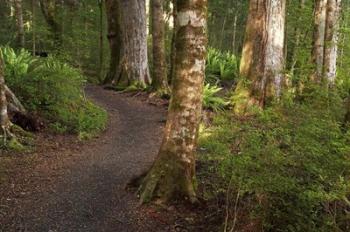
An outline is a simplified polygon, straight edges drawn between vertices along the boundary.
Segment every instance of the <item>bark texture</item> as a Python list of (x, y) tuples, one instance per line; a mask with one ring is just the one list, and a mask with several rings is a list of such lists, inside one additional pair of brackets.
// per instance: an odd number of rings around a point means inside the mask
[(110, 63), (109, 70), (105, 79), (105, 84), (110, 83), (114, 80), (118, 79), (117, 75), (121, 58), (121, 46), (122, 40), (120, 20), (119, 7), (119, 0), (106, 0), (105, 3), (107, 17), (108, 31), (107, 37), (109, 42), (110, 50)]
[(325, 34), (326, 21), (327, 9), (327, 0), (316, 0), (315, 2), (314, 17), (314, 30), (313, 41), (312, 60), (315, 67), (315, 70), (313, 76), (312, 74), (312, 79), (317, 82), (321, 81), (323, 72), (324, 53), (325, 41), (324, 42)]
[(17, 37), (18, 45), (22, 48), (24, 48), (25, 44), (25, 35), (24, 30), (23, 15), (22, 4), (22, 0), (14, 0), (14, 4), (16, 19), (17, 33)]
[(328, 83), (333, 84), (336, 78), (337, 62), (338, 50), (339, 26), (341, 6), (341, 0), (327, 0), (327, 14), (325, 26), (325, 40), (324, 61), (323, 74)]
[(6, 91), (5, 81), (4, 74), (4, 63), (2, 58), (2, 54), (0, 52), (0, 123), (3, 133), (3, 135), (7, 133), (11, 124), (10, 120), (9, 120), (7, 104)]
[(120, 67), (118, 81), (123, 80), (127, 81), (129, 85), (132, 84), (142, 87), (152, 83), (149, 72), (147, 48), (147, 29), (146, 6), (145, 0), (119, 0), (120, 5), (119, 10), (121, 20), (122, 42)]
[(176, 0), (177, 8), (176, 49), (176, 53), (172, 91), (173, 95), (171, 100), (165, 132), (162, 144), (157, 158), (155, 162), (145, 178), (140, 188), (140, 195), (142, 203), (154, 199), (158, 199), (162, 201), (168, 201), (175, 198), (184, 197), (192, 202), (196, 201), (194, 181), (195, 177), (195, 151), (202, 106), (202, 93), (205, 70), (206, 46), (207, 42), (206, 33), (206, 20), (207, 0)]
[(281, 93), (283, 78), (282, 72), (284, 67), (284, 48), (285, 26), (285, 14), (286, 0), (250, 0), (249, 13), (247, 22), (245, 39), (240, 68), (240, 74), (242, 79), (238, 84), (236, 91), (236, 95), (234, 99), (235, 103), (235, 111), (238, 113), (246, 112), (251, 106), (256, 106), (261, 108), (273, 100), (279, 98)]
[(164, 0), (151, 0), (152, 18), (152, 22), (153, 56), (153, 80), (152, 82), (153, 88), (161, 93), (168, 93), (169, 88), (167, 78), (167, 70), (165, 48), (165, 27), (164, 12), (163, 8)]

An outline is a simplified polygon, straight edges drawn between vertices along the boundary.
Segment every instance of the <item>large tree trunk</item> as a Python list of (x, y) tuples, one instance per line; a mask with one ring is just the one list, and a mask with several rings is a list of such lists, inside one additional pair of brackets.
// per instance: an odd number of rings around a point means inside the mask
[(106, 6), (107, 21), (108, 27), (107, 26), (108, 33), (107, 37), (109, 42), (110, 50), (110, 63), (109, 70), (105, 79), (105, 84), (110, 83), (118, 78), (117, 75), (117, 71), (120, 63), (121, 57), (120, 59), (121, 53), (122, 40), (120, 20), (119, 5), (119, 0), (106, 0), (105, 6)]
[(4, 63), (2, 58), (2, 54), (0, 52), (0, 125), (2, 129), (3, 135), (6, 136), (7, 131), (8, 131), (11, 124), (10, 120), (9, 120), (7, 104), (6, 91), (5, 81), (4, 74)]
[(142, 202), (146, 202), (156, 198), (162, 201), (168, 201), (175, 198), (183, 197), (193, 202), (196, 201), (196, 197), (194, 184), (195, 174), (195, 155), (197, 138), (202, 106), (202, 94), (205, 71), (206, 46), (207, 42), (206, 33), (206, 20), (207, 0), (176, 0), (178, 14), (177, 12), (176, 45), (176, 58), (175, 73), (172, 88), (173, 95), (171, 100), (165, 132), (162, 144), (157, 158), (155, 162), (145, 178), (140, 188), (140, 196)]
[(162, 94), (167, 94), (169, 89), (168, 90), (167, 71), (166, 59), (165, 48), (165, 27), (164, 12), (163, 8), (164, 0), (151, 0), (151, 4), (152, 14), (151, 12), (152, 20), (152, 28), (153, 50), (153, 79), (152, 84), (154, 89)]
[(17, 37), (18, 45), (22, 48), (24, 48), (25, 44), (25, 39), (24, 28), (23, 17), (22, 4), (22, 0), (14, 0), (14, 5), (16, 18), (17, 32)]
[(141, 87), (145, 87), (146, 85), (151, 84), (151, 80), (149, 72), (147, 48), (147, 28), (146, 5), (145, 0), (120, 0), (120, 5), (119, 12), (121, 17), (122, 43), (120, 67), (117, 83), (121, 80), (127, 81), (127, 83)]
[(327, 9), (326, 4), (327, 6), (327, 0), (317, 0), (315, 1), (314, 18), (314, 29), (313, 42), (312, 57), (312, 61), (315, 67), (314, 74), (313, 72), (312, 79), (317, 82), (320, 82), (322, 78), (323, 69), (324, 55), (324, 48), (325, 44), (324, 40), (325, 36), (326, 19)]
[(323, 74), (326, 79), (328, 83), (333, 84), (335, 80), (336, 76), (337, 62), (338, 51), (339, 25), (341, 6), (341, 0), (328, 0), (327, 5), (327, 13), (325, 29), (325, 40), (324, 61)]
[(236, 91), (235, 102), (235, 111), (238, 113), (244, 113), (252, 106), (261, 108), (272, 101), (280, 97), (283, 79), (284, 57), (285, 18), (285, 8), (286, 4), (285, 0), (250, 0), (249, 12), (244, 45), (240, 68), (240, 74), (242, 79), (238, 84)]

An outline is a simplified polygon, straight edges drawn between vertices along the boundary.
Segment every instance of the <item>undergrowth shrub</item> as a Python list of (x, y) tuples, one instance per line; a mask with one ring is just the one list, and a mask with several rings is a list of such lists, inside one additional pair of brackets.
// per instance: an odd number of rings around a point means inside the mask
[(222, 52), (218, 50), (213, 48), (209, 48), (207, 53), (206, 68), (206, 83), (210, 83), (212, 85), (218, 84), (222, 81), (234, 80), (238, 75), (238, 61), (235, 55), (231, 53), (227, 52)]
[(209, 84), (207, 84), (204, 86), (203, 93), (203, 107), (207, 109), (212, 109), (210, 110), (217, 111), (222, 110), (227, 106), (229, 102), (223, 97), (216, 95), (223, 89), (215, 85), (213, 86)]
[[(254, 116), (246, 117), (238, 117), (228, 113), (222, 113), (215, 118), (213, 126), (202, 131), (200, 138), (200, 146), (204, 152), (203, 161), (217, 164), (212, 166), (225, 185), (221, 187), (232, 193), (228, 194), (229, 202), (233, 202), (229, 207), (229, 222), (235, 221), (232, 216), (238, 217), (238, 222), (229, 224), (239, 224), (239, 220), (245, 220), (238, 215), (249, 215), (249, 220), (258, 224), (257, 228), (267, 231), (313, 232), (350, 231), (350, 220), (349, 216), (350, 204), (348, 199), (350, 192), (350, 132), (343, 133), (339, 119), (343, 115), (342, 105), (335, 95), (325, 95), (318, 90), (317, 94), (310, 94), (304, 98), (302, 103), (296, 103), (287, 100), (281, 105), (272, 107)], [(237, 215), (234, 205), (239, 205), (241, 210)]]
[(48, 120), (51, 128), (58, 132), (65, 132), (76, 133), (83, 137), (94, 134), (104, 129), (106, 121), (107, 115), (105, 111), (85, 98), (83, 90), (86, 81), (80, 71), (62, 62), (51, 56), (47, 58), (35, 58), (27, 50), (22, 50), (17, 53), (12, 49), (8, 47), (2, 48), (5, 62), (5, 74), (6, 82), (28, 110), (29, 111), (38, 113)]

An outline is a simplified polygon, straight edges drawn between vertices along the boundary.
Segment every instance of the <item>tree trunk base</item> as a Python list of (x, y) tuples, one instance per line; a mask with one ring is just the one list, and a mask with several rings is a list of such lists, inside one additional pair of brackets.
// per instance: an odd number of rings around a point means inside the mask
[(175, 164), (164, 165), (162, 162), (156, 162), (147, 175), (143, 180), (139, 188), (138, 192), (141, 204), (149, 202), (153, 200), (160, 203), (166, 203), (171, 200), (178, 199), (185, 199), (193, 204), (198, 203), (195, 191), (192, 177), (188, 175), (184, 175), (184, 171), (179, 165)]

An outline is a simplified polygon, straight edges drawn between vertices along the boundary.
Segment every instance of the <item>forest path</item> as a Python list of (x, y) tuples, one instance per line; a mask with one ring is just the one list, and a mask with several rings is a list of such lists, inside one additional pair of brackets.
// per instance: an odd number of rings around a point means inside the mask
[[(59, 148), (53, 151), (48, 151), (47, 157), (57, 157), (59, 161), (50, 159), (29, 172), (29, 177), (22, 181), (21, 193), (16, 194), (16, 199), (11, 207), (13, 210), (10, 217), (0, 225), (0, 231), (29, 231), (42, 232), (95, 231), (99, 232), (106, 231), (146, 231), (167, 231), (165, 224), (162, 229), (157, 223), (135, 215), (138, 210), (138, 201), (135, 194), (126, 191), (125, 186), (131, 178), (143, 172), (153, 161), (161, 142), (163, 122), (165, 118), (165, 109), (158, 108), (124, 95), (94, 86), (88, 86), (86, 92), (89, 97), (108, 111), (109, 115), (109, 123), (108, 128), (100, 137), (86, 143), (81, 144), (74, 149)], [(13, 186), (19, 184), (17, 180), (13, 180)], [(13, 200), (11, 195), (8, 200)]]

